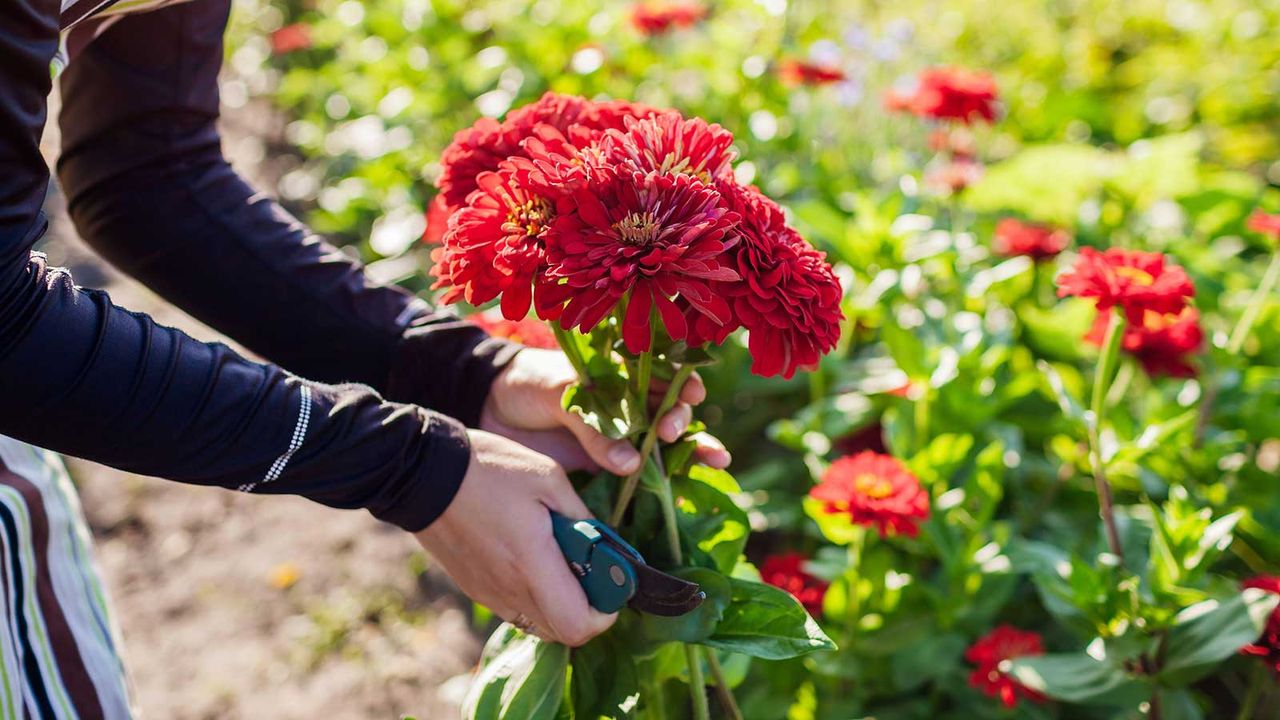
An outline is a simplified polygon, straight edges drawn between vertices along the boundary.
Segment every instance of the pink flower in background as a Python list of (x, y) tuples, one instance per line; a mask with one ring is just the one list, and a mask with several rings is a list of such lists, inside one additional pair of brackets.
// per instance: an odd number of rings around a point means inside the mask
[(990, 74), (952, 67), (938, 67), (923, 71), (917, 78), (914, 88), (905, 93), (891, 91), (885, 95), (885, 105), (888, 110), (908, 112), (929, 119), (970, 124), (979, 120), (991, 122), (997, 118), (998, 91), (994, 79)]
[(783, 83), (793, 87), (800, 86), (817, 86), (833, 84), (845, 81), (847, 77), (844, 71), (835, 65), (805, 61), (796, 59), (784, 59), (779, 63), (778, 74)]
[(1038, 261), (1050, 259), (1062, 252), (1068, 245), (1071, 239), (1070, 235), (1062, 229), (1040, 224), (1024, 222), (1011, 218), (1004, 218), (998, 222), (994, 232), (993, 247), (996, 253), (1005, 256), (1026, 256)]

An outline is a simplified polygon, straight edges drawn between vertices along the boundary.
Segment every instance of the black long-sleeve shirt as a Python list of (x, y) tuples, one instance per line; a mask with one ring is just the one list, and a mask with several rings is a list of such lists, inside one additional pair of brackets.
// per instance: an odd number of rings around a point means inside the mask
[(463, 424), (475, 426), (490, 383), (515, 349), (397, 289), (375, 285), (350, 261), (240, 179), (220, 154), (217, 80), (229, 0), (201, 0), (75, 29), (68, 41), (76, 55), (62, 76), (62, 154), (57, 168), (79, 233), (108, 259), (196, 317), (282, 366), (250, 362), (220, 343), (205, 344), (112, 304), (106, 293), (75, 287), (71, 277), (30, 251), (47, 226), (40, 210), (49, 177), (38, 147), (61, 26), (59, 0), (7, 0), (0, 4), (0, 433), (133, 472), (257, 492), (299, 494), (335, 507), (361, 507), (408, 530), (420, 530), (445, 510), (464, 475), (470, 455)]

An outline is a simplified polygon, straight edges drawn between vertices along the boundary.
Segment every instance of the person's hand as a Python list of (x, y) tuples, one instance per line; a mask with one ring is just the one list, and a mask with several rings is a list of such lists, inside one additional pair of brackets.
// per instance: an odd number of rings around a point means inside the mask
[(618, 615), (606, 615), (590, 607), (585, 594), (554, 539), (550, 509), (577, 520), (591, 517), (559, 466), (550, 458), (487, 432), (471, 430), (471, 462), (455, 498), (440, 518), (414, 536), (468, 596), (506, 620), (548, 641), (578, 647), (609, 628)]
[[(590, 427), (578, 416), (564, 409), (561, 400), (564, 390), (578, 378), (562, 351), (524, 348), (496, 378), (482, 411), (480, 428), (511, 439), (551, 457), (570, 470), (601, 468), (625, 477), (639, 468), (639, 452), (625, 440), (611, 440)], [(685, 432), (692, 420), (692, 407), (705, 399), (706, 391), (701, 379), (694, 373), (683, 387), (676, 405), (659, 420), (658, 437), (665, 442), (674, 442)], [(699, 446), (694, 457), (697, 462), (720, 469), (728, 466), (731, 456), (716, 439), (704, 432), (697, 436)], [(651, 405), (656, 406), (667, 387), (656, 380), (651, 389)]]

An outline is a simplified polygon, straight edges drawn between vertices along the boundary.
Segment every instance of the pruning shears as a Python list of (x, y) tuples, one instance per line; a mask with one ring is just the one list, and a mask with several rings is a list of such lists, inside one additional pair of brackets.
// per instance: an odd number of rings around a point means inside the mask
[(634, 610), (660, 616), (680, 616), (697, 608), (707, 596), (698, 585), (657, 570), (648, 565), (638, 551), (619, 537), (616, 532), (598, 520), (573, 520), (552, 511), (553, 530), (556, 541), (586, 594), (591, 606), (604, 613), (615, 613), (628, 603)]

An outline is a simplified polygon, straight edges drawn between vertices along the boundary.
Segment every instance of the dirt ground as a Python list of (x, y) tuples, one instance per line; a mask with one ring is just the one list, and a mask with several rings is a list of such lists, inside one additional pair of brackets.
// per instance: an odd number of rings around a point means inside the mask
[[(98, 557), (122, 631), (141, 717), (174, 720), (260, 718), (396, 718), (408, 713), (422, 720), (453, 718), (482, 642), (466, 603), (405, 534), (360, 512), (335, 511), (298, 498), (254, 496), (136, 476), (84, 461), (68, 459), (97, 545)], [(47, 204), (54, 226), (41, 248), (53, 263), (69, 267), (80, 286), (107, 288), (118, 305), (148, 313), (203, 340), (226, 339), (188, 317), (97, 258), (75, 234), (55, 188)], [(279, 135), (278, 121), (268, 111), (252, 106), (226, 115), (224, 147), (237, 165), (262, 189), (272, 192), (273, 163), (261, 139)], [(56, 130), (48, 131), (44, 143), (47, 158), (56, 157)]]

